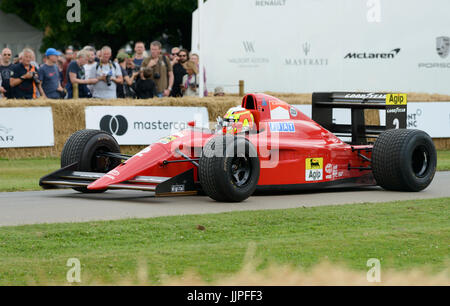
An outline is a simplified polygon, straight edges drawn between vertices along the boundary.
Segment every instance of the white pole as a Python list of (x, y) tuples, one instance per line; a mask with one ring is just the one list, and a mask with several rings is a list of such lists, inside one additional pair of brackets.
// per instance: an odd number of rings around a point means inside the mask
[(202, 98), (204, 97), (204, 90), (205, 86), (204, 81), (204, 76), (203, 57), (203, 47), (202, 43), (203, 43), (202, 35), (203, 25), (202, 27), (203, 15), (202, 17), (203, 12), (203, 8), (204, 0), (198, 0), (198, 46), (197, 46), (199, 58), (199, 97)]

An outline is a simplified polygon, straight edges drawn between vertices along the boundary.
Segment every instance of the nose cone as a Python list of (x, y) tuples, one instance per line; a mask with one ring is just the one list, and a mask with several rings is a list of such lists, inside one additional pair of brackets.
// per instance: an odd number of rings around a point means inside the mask
[(108, 188), (108, 186), (121, 183), (141, 175), (141, 173), (146, 172), (151, 168), (159, 165), (160, 162), (169, 158), (172, 154), (165, 146), (159, 143), (157, 143), (150, 146), (138, 153), (128, 160), (89, 185), (87, 188), (91, 190), (103, 190)]
[(128, 179), (123, 179), (121, 174), (120, 176), (120, 174), (124, 165), (123, 163), (113, 170), (109, 172), (99, 179), (90, 184), (87, 188), (91, 190), (100, 190), (107, 189), (108, 186), (111, 185), (119, 183)]

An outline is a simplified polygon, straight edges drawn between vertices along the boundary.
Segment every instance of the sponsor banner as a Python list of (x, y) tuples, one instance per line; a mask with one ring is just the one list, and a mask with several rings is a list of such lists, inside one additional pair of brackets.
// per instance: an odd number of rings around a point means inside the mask
[(86, 128), (91, 129), (100, 129), (111, 133), (117, 140), (120, 145), (148, 145), (176, 132), (186, 129), (189, 121), (196, 121), (196, 126), (208, 128), (209, 121), (207, 108), (203, 107), (164, 107), (142, 106), (94, 106), (85, 108), (86, 124)]
[[(408, 129), (417, 129), (425, 131), (433, 138), (450, 138), (450, 102), (417, 102), (415, 103), (408, 103), (407, 116), (407, 120), (406, 124)], [(383, 125), (386, 121), (385, 112), (380, 111), (380, 120)]]
[(18, 107), (16, 108), (0, 108), (0, 148), (40, 147), (54, 146), (53, 117), (51, 107)]
[[(448, 83), (450, 68), (450, 0), (425, 1), (421, 0), (363, 0), (357, 1), (343, 0), (209, 0), (203, 4), (202, 29), (199, 29), (198, 9), (192, 15), (192, 47), (195, 54), (202, 45), (202, 65), (206, 67), (208, 89), (223, 85), (228, 92), (238, 92), (238, 80), (244, 80), (246, 92), (286, 92), (299, 93), (329, 91), (424, 92), (450, 94)], [(421, 22), (417, 20), (426, 20), (426, 26)]]
[[(409, 102), (407, 108), (407, 117), (406, 124), (408, 129), (418, 129), (426, 132), (433, 138), (450, 138), (450, 102)], [(346, 109), (333, 109), (333, 122), (336, 124), (351, 124), (351, 111)], [(307, 116), (311, 117), (312, 108), (311, 105), (292, 105), (295, 107)], [(384, 125), (386, 122), (386, 111), (380, 109), (380, 123)], [(396, 126), (396, 123), (392, 122), (390, 123)]]

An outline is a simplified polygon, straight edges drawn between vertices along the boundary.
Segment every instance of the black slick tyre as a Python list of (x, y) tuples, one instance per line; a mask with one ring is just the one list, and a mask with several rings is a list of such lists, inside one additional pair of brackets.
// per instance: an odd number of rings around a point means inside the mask
[(213, 199), (220, 202), (240, 202), (245, 200), (253, 194), (257, 186), (259, 180), (260, 168), (260, 164), (256, 149), (245, 137), (221, 136), (217, 136), (210, 140), (203, 149), (203, 153), (199, 162), (199, 176), (201, 185), (204, 192)]
[[(77, 171), (106, 173), (118, 166), (121, 160), (109, 157), (99, 157), (98, 155), (105, 152), (120, 153), (120, 149), (119, 145), (113, 136), (107, 132), (96, 130), (80, 130), (71, 135), (66, 142), (61, 153), (61, 167), (65, 167), (74, 163), (77, 163)], [(106, 190), (90, 190), (85, 187), (75, 187), (74, 190), (84, 193), (100, 193)]]
[(437, 162), (437, 153), (433, 142), (430, 136), (425, 132), (418, 130), (396, 129), (383, 132), (376, 141), (373, 148), (372, 157), (372, 170), (377, 184), (387, 190), (402, 191), (411, 191), (415, 192), (420, 191), (429, 186), (433, 179), (435, 174)]

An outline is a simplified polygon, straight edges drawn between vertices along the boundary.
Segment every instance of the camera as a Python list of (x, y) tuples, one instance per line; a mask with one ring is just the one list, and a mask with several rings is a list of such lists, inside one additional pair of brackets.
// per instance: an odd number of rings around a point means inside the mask
[(160, 79), (160, 77), (161, 77), (159, 73), (154, 73), (153, 78), (156, 80)]
[(32, 78), (34, 82), (38, 85), (42, 82), (40, 80), (37, 72), (33, 71), (32, 74)]
[(107, 86), (111, 86), (112, 82), (111, 77), (112, 79), (112, 72), (110, 71), (106, 76), (106, 80)]
[(109, 75), (106, 75), (106, 80), (107, 86), (111, 86), (112, 82), (111, 79), (111, 75), (107, 74)]

